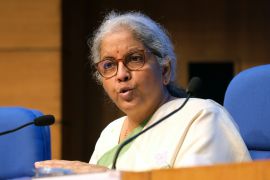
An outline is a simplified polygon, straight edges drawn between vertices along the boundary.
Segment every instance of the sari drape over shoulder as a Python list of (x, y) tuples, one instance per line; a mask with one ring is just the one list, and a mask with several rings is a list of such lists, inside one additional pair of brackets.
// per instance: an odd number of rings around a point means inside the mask
[[(135, 139), (129, 146), (124, 149), (117, 162), (117, 169), (124, 171), (141, 171), (154, 169), (171, 167), (175, 168), (180, 167), (204, 165), (209, 165), (221, 163), (244, 162), (250, 160), (250, 155), (238, 131), (237, 126), (228, 112), (222, 106), (211, 100), (191, 98), (182, 110), (174, 114), (154, 128)], [(105, 154), (114, 148), (117, 149), (121, 128), (126, 117), (122, 117), (109, 124), (103, 131), (96, 145), (95, 150), (89, 163), (94, 164), (101, 163), (105, 161), (102, 156), (107, 156), (112, 158), (115, 154), (107, 155)], [(183, 103), (184, 99), (175, 99), (164, 104), (156, 110), (144, 128), (146, 128), (152, 124), (176, 109)], [(108, 161), (105, 165), (110, 168), (112, 160)]]
[[(116, 152), (122, 143), (126, 140), (138, 133), (142, 131), (145, 125), (146, 125), (150, 118), (146, 119), (148, 120), (145, 120), (136, 128), (121, 142), (117, 145), (111, 149), (109, 150), (104, 154), (102, 156), (97, 162), (97, 165), (103, 166), (111, 168)], [(119, 155), (119, 157), (123, 154), (129, 149), (132, 144), (132, 142), (131, 142), (125, 146), (121, 151)]]

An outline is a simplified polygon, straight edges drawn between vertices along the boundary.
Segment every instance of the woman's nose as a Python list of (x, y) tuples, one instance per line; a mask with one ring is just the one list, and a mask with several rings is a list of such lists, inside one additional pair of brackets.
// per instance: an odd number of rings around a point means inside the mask
[(127, 81), (130, 80), (131, 76), (130, 72), (125, 66), (123, 63), (124, 62), (119, 62), (118, 65), (118, 69), (117, 73), (116, 77), (117, 75), (117, 80), (121, 82)]

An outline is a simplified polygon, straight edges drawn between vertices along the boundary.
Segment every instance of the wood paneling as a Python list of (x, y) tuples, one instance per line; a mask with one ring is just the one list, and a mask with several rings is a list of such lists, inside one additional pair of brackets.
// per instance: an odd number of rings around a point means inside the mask
[(270, 179), (270, 173), (268, 170), (270, 166), (270, 161), (254, 161), (256, 162), (238, 163), (234, 163), (224, 164), (205, 166), (190, 167), (180, 168), (162, 169), (158, 169), (150, 171), (140, 172), (122, 172), (121, 176), (123, 180), (131, 180), (135, 179), (135, 180), (139, 179), (144, 180), (177, 180), (181, 179), (188, 180), (203, 180), (201, 179), (214, 180), (218, 179), (221, 180), (226, 180), (230, 179), (237, 180), (255, 180), (253, 179), (260, 180)]
[(55, 48), (59, 49), (61, 43), (60, 28), (61, 19), (60, 18), (60, 0), (0, 0), (0, 49), (13, 48)]
[(57, 119), (61, 118), (60, 117), (60, 90), (61, 86), (60, 81), (60, 56), (59, 52), (55, 51), (48, 52), (44, 51), (32, 52), (20, 52), (16, 51), (12, 52), (0, 52), (0, 65), (1, 69), (0, 74), (0, 80), (1, 84), (0, 93), (0, 105), (18, 105), (25, 106), (42, 110), (45, 113), (54, 113)]
[[(230, 61), (235, 63), (235, 74), (249, 67), (265, 63), (270, 63), (270, 23), (268, 23), (270, 15), (269, 8), (270, 4), (267, 0), (259, 1), (246, 0), (244, 1), (238, 0), (234, 1), (230, 0), (216, 1), (212, 0), (207, 3), (198, 1), (174, 1), (170, 3), (163, 3), (157, 7), (153, 6), (154, 9), (159, 8), (161, 11), (152, 11), (148, 14), (167, 28), (170, 33), (173, 40), (178, 58), (178, 81), (186, 87), (188, 79), (188, 64), (191, 62), (209, 62)], [(169, 9), (166, 13), (160, 9)], [(148, 0), (148, 2), (153, 2), (153, 0)]]
[(0, 106), (21, 106), (36, 109), (41, 111), (45, 114), (51, 114), (55, 115), (57, 122), (51, 127), (52, 153), (52, 158), (57, 159), (61, 158), (61, 27), (61, 7), (60, 0), (0, 0), (0, 80), (1, 84), (0, 93)]

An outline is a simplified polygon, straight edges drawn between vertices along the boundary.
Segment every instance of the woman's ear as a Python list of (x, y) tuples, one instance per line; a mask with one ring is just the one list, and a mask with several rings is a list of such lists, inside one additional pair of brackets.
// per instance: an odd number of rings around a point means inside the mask
[(169, 84), (170, 80), (171, 72), (171, 64), (170, 60), (165, 60), (162, 64), (162, 73), (163, 83), (165, 86)]

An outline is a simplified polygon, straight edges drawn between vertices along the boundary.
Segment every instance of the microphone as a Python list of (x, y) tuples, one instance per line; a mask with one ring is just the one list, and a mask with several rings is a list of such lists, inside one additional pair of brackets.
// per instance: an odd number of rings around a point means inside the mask
[(201, 79), (197, 77), (193, 77), (190, 81), (188, 87), (186, 91), (187, 92), (187, 96), (185, 100), (181, 105), (181, 106), (165, 116), (154, 123), (141, 131), (138, 133), (129, 138), (122, 143), (119, 147), (116, 152), (113, 160), (112, 169), (115, 170), (116, 168), (117, 159), (118, 159), (120, 153), (123, 148), (124, 147), (131, 142), (136, 139), (136, 138), (144, 133), (157, 125), (166, 119), (180, 110), (184, 107), (190, 98), (193, 94), (196, 94), (196, 90), (197, 92), (200, 88), (202, 84)]
[(33, 121), (36, 126), (48, 126), (54, 124), (55, 120), (54, 116), (52, 115), (44, 115), (39, 117), (38, 117), (33, 120), (35, 121)]
[(37, 126), (47, 126), (52, 125), (55, 121), (55, 119), (53, 115), (44, 115), (36, 118), (31, 122), (25, 124), (14, 129), (2, 132), (0, 132), (0, 136), (11, 133), (23, 128), (32, 124), (36, 125)]
[(190, 82), (187, 89), (186, 90), (187, 94), (190, 94), (192, 96), (196, 95), (199, 90), (201, 89), (202, 85), (202, 80), (198, 77), (193, 77), (190, 81)]

